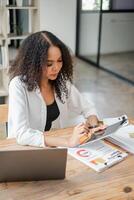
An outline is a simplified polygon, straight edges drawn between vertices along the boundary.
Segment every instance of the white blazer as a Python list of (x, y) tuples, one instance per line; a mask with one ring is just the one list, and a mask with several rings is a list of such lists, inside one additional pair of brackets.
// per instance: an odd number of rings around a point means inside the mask
[[(18, 143), (22, 145), (29, 145), (33, 146), (44, 147), (44, 130), (46, 123), (46, 105), (39, 88), (31, 92), (27, 91), (27, 86), (21, 81), (19, 76), (12, 79), (9, 85), (9, 102), (8, 125), (8, 137), (11, 138), (15, 137)], [(93, 104), (86, 101), (79, 92), (74, 85), (68, 82), (67, 86), (69, 93), (69, 97), (64, 104), (58, 99), (55, 93), (55, 99), (57, 103), (60, 113), (59, 117), (52, 123), (52, 128), (63, 128), (67, 126), (68, 117), (69, 111), (74, 112), (79, 115), (83, 115), (85, 119), (86, 118), (93, 114), (97, 114)]]

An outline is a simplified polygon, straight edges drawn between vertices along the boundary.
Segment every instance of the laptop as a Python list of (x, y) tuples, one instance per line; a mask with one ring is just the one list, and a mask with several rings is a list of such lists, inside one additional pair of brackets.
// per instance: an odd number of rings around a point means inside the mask
[(47, 149), (43, 149), (17, 150), (1, 150), (0, 153), (0, 182), (21, 181), (35, 181), (53, 179), (64, 179), (65, 177), (66, 166), (67, 156), (67, 149), (65, 148), (45, 148)]

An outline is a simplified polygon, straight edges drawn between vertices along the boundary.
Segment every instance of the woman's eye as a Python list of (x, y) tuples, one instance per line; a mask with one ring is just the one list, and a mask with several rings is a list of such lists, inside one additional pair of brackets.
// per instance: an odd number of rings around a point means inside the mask
[(64, 62), (62, 60), (58, 60), (58, 62)]
[(52, 66), (52, 63), (47, 63), (48, 68), (49, 67)]

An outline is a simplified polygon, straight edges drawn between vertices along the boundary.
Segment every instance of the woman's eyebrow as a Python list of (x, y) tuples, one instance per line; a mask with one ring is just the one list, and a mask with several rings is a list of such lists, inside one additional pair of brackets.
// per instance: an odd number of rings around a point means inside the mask
[[(53, 62), (55, 60), (47, 59), (47, 62)], [(56, 60), (62, 59), (62, 57), (60, 57)]]
[(49, 59), (47, 59), (47, 62), (53, 62), (53, 60)]

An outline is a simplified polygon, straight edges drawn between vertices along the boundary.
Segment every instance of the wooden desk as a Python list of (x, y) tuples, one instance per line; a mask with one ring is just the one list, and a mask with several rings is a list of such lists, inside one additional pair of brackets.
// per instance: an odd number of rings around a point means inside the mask
[[(129, 155), (125, 160), (114, 166), (101, 173), (97, 173), (79, 161), (75, 159), (68, 155), (66, 174), (66, 178), (63, 180), (38, 181), (28, 182), (22, 182), (0, 183), (0, 200), (134, 200), (134, 155)], [(4, 140), (0, 142), (0, 150), (5, 149), (20, 149), (31, 148), (29, 147), (23, 147), (15, 144), (15, 140)], [(67, 129), (58, 131), (54, 132), (58, 135), (63, 134), (67, 134), (71, 132), (71, 128)], [(9, 168), (10, 171), (10, 165)]]

